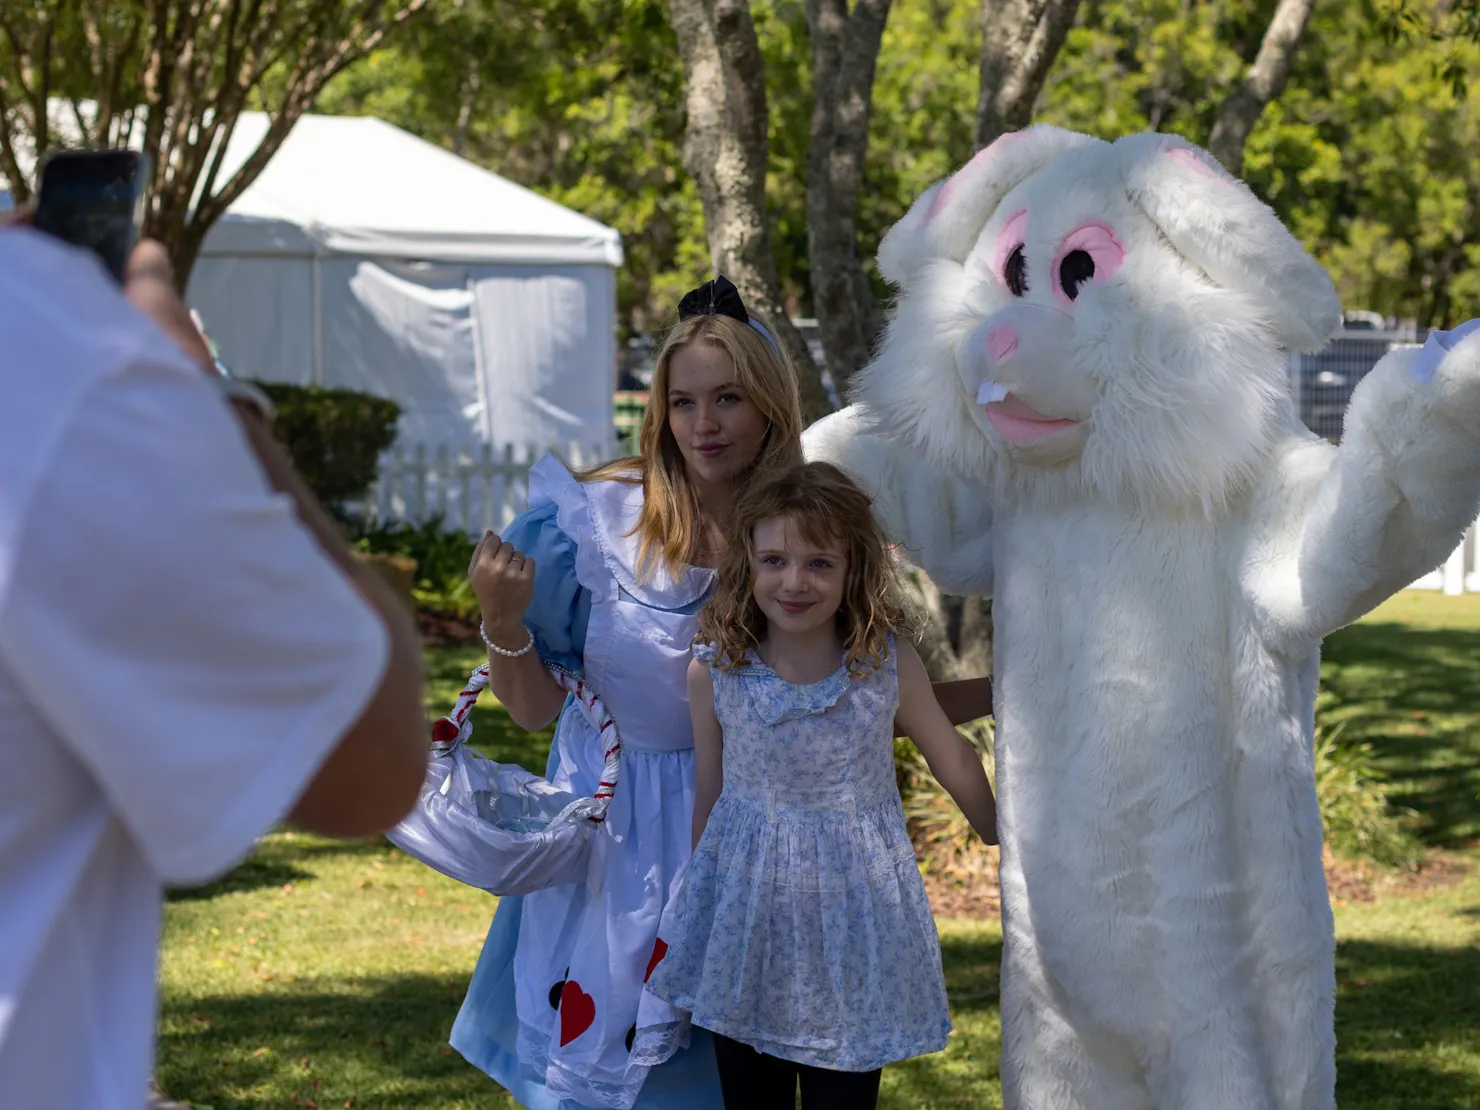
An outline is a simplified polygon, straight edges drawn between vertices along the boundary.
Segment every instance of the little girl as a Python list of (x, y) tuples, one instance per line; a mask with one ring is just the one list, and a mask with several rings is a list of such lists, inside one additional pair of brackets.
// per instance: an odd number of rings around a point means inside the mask
[(755, 483), (735, 505), (731, 539), (710, 604), (702, 612), (688, 682), (696, 755), (695, 849), (667, 933), (657, 944), (647, 990), (712, 1032), (726, 1109), (792, 1107), (799, 1080), (804, 1110), (875, 1107), (883, 1064), (945, 1048), (950, 1027), (938, 938), (905, 824), (892, 761), (896, 718), (983, 840), (995, 844), (995, 803), (980, 760), (944, 716), (916, 650), (894, 634), (905, 623), (891, 560), (864, 493), (829, 463), (808, 463)]

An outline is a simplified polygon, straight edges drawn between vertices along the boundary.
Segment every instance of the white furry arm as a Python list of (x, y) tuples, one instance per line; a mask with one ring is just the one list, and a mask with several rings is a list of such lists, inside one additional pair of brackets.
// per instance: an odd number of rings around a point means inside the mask
[(915, 452), (878, 434), (858, 405), (829, 415), (808, 428), (802, 438), (807, 459), (832, 462), (860, 484), (873, 499), (876, 517), (887, 536), (902, 547), (908, 560), (925, 570), (940, 589), (953, 593), (986, 596), (992, 592), (992, 513), (985, 492), (932, 469)]
[(1315, 444), (1293, 450), (1284, 461), (1284, 504), (1264, 561), (1257, 555), (1249, 571), (1263, 584), (1257, 593), (1278, 637), (1300, 649), (1359, 617), (1445, 560), (1475, 519), (1480, 498), (1480, 334), (1469, 325), (1452, 333), (1437, 334), (1423, 350), (1390, 351), (1357, 387), (1348, 410), (1342, 442), (1336, 450)]

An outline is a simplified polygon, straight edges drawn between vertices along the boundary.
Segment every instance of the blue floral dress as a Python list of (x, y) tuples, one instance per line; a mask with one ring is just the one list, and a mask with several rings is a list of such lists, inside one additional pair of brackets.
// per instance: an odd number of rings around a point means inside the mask
[(754, 655), (733, 672), (713, 668), (714, 648), (699, 644), (694, 653), (712, 665), (716, 715), (723, 729), (723, 789), (681, 882), (666, 937), (667, 951), (648, 981), (650, 994), (692, 1014), (692, 1023), (783, 1059), (835, 1070), (868, 1071), (890, 1062), (943, 1049), (951, 1027), (936, 929), (907, 832), (893, 762), (893, 722), (898, 705), (897, 658), (892, 642), (886, 663), (861, 679), (843, 669), (812, 685), (789, 684)]

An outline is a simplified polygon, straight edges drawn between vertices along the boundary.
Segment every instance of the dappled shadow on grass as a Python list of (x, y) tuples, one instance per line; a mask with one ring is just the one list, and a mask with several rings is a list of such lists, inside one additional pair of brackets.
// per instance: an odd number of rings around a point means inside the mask
[[(380, 977), (358, 981), (308, 981), (258, 994), (164, 999), (157, 1073), (162, 1089), (177, 1098), (223, 1110), (261, 1110), (298, 1105), (293, 1096), (336, 1108), (352, 1098), (355, 1110), (432, 1110), (513, 1105), (493, 1083), (446, 1047), (446, 1036), (466, 988), (465, 974)], [(1340, 990), (1337, 1013), (1339, 1100), (1342, 1110), (1463, 1110), (1480, 1105), (1480, 1070), (1472, 1066), (1480, 1050), (1480, 951), (1355, 941), (1342, 944), (1337, 961)], [(999, 1044), (995, 1019), (1001, 942), (995, 934), (948, 930), (941, 944), (957, 1032), (948, 1051), (888, 1068), (882, 1107), (995, 1106)]]
[(1393, 786), (1392, 803), (1416, 811), (1415, 831), (1430, 845), (1455, 848), (1480, 837), (1480, 671), (1480, 634), (1471, 629), (1423, 629), (1395, 623), (1363, 622), (1329, 636), (1323, 648), (1322, 719), (1331, 724), (1349, 719), (1348, 737), (1369, 740)]
[(942, 961), (948, 994), (953, 1011), (970, 1012), (996, 1010), (999, 998), (1001, 953), (1003, 945), (1000, 936), (994, 933), (968, 934), (947, 931), (941, 938)]
[[(1392, 944), (1362, 940), (1342, 943), (1337, 958), (1338, 1104), (1345, 1110), (1468, 1110), (1480, 1104), (1480, 980), (1480, 951), (1470, 948)], [(948, 1052), (902, 1065), (894, 1096), (883, 1100), (884, 1106), (996, 1106), (995, 1080), (1000, 1044), (993, 1035), (999, 1002), (1001, 940), (992, 932), (975, 933), (947, 928), (941, 937), (943, 961), (957, 1033)], [(920, 1093), (932, 1096), (922, 1103)]]
[(1475, 949), (1400, 945), (1361, 940), (1340, 944), (1337, 957), (1338, 1104), (1345, 1110), (1467, 1110), (1480, 1105), (1480, 1072), (1473, 1064), (1480, 1051), (1480, 954)]
[(445, 1041), (467, 986), (467, 976), (407, 975), (345, 983), (303, 982), (297, 989), (195, 999), (164, 998), (156, 1070), (159, 1087), (173, 1098), (222, 1110), (276, 1110), (312, 1101), (323, 1107), (353, 1106), (357, 1110), (430, 1110), (456, 1106), (514, 1106), (500, 1088), (448, 1047)]
[(174, 902), (209, 900), (224, 895), (246, 892), (269, 887), (277, 887), (311, 878), (310, 873), (283, 860), (266, 855), (260, 847), (256, 852), (224, 876), (212, 883), (199, 887), (170, 889), (167, 894), (168, 900)]
[(394, 849), (384, 837), (378, 836), (339, 841), (297, 836), (291, 840), (279, 837), (271, 837), (260, 841), (249, 856), (224, 876), (205, 886), (173, 889), (168, 892), (168, 900), (173, 902), (209, 900), (217, 897), (310, 880), (314, 875), (297, 864), (317, 858), (340, 856), (371, 856), (382, 855)]

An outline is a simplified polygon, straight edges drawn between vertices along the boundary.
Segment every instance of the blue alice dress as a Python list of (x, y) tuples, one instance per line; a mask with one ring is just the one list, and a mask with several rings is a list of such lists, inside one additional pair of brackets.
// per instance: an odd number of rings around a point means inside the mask
[(723, 789), (688, 865), (665, 937), (667, 952), (648, 981), (648, 995), (691, 1014), (692, 1023), (782, 1059), (833, 1070), (864, 1071), (944, 1048), (951, 1028), (937, 932), (905, 823), (893, 762), (894, 719), (898, 705), (897, 656), (892, 643), (885, 664), (858, 678), (842, 668), (821, 682), (801, 686), (787, 682), (752, 653), (737, 670), (717, 670), (712, 646), (697, 645), (694, 654), (712, 665), (715, 712), (723, 731)]
[[(610, 707), (624, 746), (620, 774), (605, 820), (594, 835), (586, 879), (501, 899), (451, 1036), (450, 1044), (531, 1110), (609, 1107), (615, 1110), (720, 1110), (722, 1105), (711, 1040), (699, 1030), (637, 1037), (638, 1008), (653, 1009), (643, 990), (690, 846), (694, 791), (694, 753), (685, 679), (698, 610), (712, 588), (713, 572), (691, 567), (676, 576), (637, 574), (634, 526), (643, 501), (640, 482), (579, 482), (552, 456), (530, 470), (530, 509), (505, 530), (503, 538), (536, 559), (535, 597), (525, 617), (541, 658), (577, 670)], [(596, 790), (605, 760), (605, 743), (570, 700), (557, 723), (545, 777), (561, 789), (588, 796)]]

